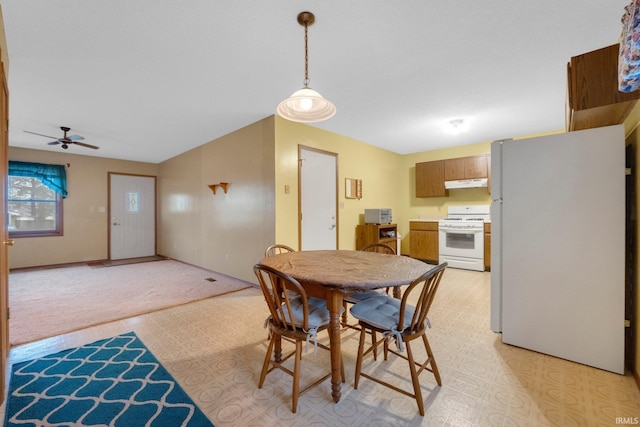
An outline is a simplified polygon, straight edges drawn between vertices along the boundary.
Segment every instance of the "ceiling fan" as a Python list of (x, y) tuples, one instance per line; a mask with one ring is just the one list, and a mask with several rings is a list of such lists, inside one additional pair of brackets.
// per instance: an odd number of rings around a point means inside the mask
[(58, 138), (29, 131), (25, 130), (24, 132), (45, 137), (50, 138), (55, 140), (48, 143), (48, 145), (52, 145), (63, 144), (60, 146), (64, 149), (68, 149), (68, 144), (76, 144), (88, 148), (94, 149), (98, 149), (99, 147), (89, 144), (78, 141), (84, 140), (84, 137), (77, 135), (73, 135), (67, 136), (67, 132), (71, 129), (63, 126), (59, 128), (64, 132), (63, 138)]

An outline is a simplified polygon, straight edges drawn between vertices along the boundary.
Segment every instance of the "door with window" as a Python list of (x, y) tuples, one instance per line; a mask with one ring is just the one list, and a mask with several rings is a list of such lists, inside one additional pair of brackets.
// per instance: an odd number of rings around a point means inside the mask
[(109, 192), (110, 196), (109, 213), (109, 258), (112, 260), (152, 256), (156, 255), (156, 178), (152, 176), (146, 176), (109, 173)]
[(337, 184), (337, 154), (300, 145), (299, 150), (300, 208), (300, 250), (338, 249), (338, 235)]

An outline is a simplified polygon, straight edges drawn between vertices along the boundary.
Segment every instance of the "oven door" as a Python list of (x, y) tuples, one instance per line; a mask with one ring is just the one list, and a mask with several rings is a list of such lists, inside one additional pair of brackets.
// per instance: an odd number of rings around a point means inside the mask
[(439, 263), (447, 262), (450, 267), (484, 271), (484, 228), (457, 228), (454, 226), (446, 226), (440, 225), (439, 230)]

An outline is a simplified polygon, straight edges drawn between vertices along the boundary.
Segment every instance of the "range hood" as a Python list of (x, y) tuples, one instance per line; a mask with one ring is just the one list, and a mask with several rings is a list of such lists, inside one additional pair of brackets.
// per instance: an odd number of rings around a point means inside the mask
[(475, 188), (480, 188), (488, 186), (488, 178), (478, 178), (476, 179), (457, 180), (451, 181), (445, 181), (444, 183), (446, 189), (452, 189)]

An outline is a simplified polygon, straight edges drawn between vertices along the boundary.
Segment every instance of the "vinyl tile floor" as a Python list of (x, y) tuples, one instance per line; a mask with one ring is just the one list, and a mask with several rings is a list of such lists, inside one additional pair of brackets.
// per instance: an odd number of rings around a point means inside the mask
[[(267, 345), (267, 332), (263, 328), (267, 307), (259, 290), (252, 288), (19, 346), (11, 349), (9, 365), (134, 330), (142, 340), (216, 426), (513, 426), (611, 426), (637, 423), (640, 416), (640, 392), (634, 378), (628, 374), (623, 376), (504, 344), (489, 328), (490, 292), (490, 273), (448, 269), (432, 306), (429, 338), (444, 384), (439, 388), (430, 372), (424, 372), (420, 378), (425, 405), (425, 417), (419, 416), (416, 401), (363, 378), (357, 391), (352, 387), (359, 332), (345, 328), (342, 333), (342, 350), (348, 380), (342, 386), (342, 397), (338, 404), (333, 404), (329, 379), (300, 396), (296, 415), (291, 412), (291, 377), (277, 370), (269, 374), (262, 389), (256, 388)], [(367, 360), (362, 368), (410, 390), (406, 361), (391, 356), (388, 362)], [(302, 359), (302, 384), (311, 383), (329, 369), (329, 353), (321, 350), (315, 356), (311, 350)], [(320, 334), (321, 341), (329, 342), (325, 332)], [(0, 409), (0, 419), (4, 419), (4, 404)]]

